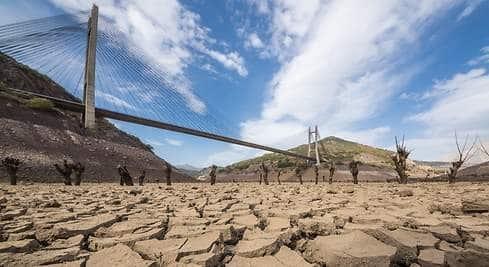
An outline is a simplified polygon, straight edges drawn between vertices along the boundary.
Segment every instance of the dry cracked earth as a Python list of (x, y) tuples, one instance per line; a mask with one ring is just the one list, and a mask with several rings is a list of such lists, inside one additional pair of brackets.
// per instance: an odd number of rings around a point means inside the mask
[(266, 186), (248, 183), (234, 184), (204, 184), (176, 184), (170, 187), (151, 184), (140, 187), (124, 187), (113, 184), (87, 184), (77, 187), (41, 184), (10, 186), (0, 184), (0, 266), (239, 266), (489, 266), (489, 184), (461, 183), (453, 185), (433, 183), (403, 185), (389, 184), (366, 184), (353, 186), (349, 184), (320, 185), (291, 183)]

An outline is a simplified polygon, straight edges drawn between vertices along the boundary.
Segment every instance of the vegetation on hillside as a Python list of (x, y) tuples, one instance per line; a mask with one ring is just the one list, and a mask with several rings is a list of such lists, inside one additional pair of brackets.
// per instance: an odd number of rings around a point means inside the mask
[[(386, 166), (393, 167), (391, 157), (394, 152), (365, 145), (341, 139), (336, 137), (331, 136), (320, 140), (321, 147), (320, 152), (322, 158), (327, 161), (333, 161), (339, 164), (344, 164), (353, 160), (353, 159), (361, 161), (368, 164), (380, 166)], [(258, 157), (238, 162), (224, 168), (224, 171), (228, 172), (235, 171), (242, 171), (246, 170), (250, 171), (263, 162), (266, 164), (275, 166), (278, 168), (290, 168), (296, 165), (297, 159), (276, 153), (268, 153)], [(307, 155), (308, 145), (306, 144), (288, 150), (303, 155)]]
[(54, 104), (50, 100), (42, 98), (37, 97), (33, 97), (35, 98), (30, 99), (26, 102), (26, 106), (30, 108), (38, 110), (47, 111), (51, 110), (54, 108)]

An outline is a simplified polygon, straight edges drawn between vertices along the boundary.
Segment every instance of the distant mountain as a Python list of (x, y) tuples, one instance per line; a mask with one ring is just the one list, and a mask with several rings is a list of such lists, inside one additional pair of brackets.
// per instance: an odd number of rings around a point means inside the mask
[(448, 168), (452, 165), (451, 164), (450, 162), (434, 161), (426, 161), (414, 160), (414, 161), (417, 165), (421, 165), (434, 167), (441, 168)]
[(200, 168), (187, 164), (183, 164), (181, 165), (177, 165), (175, 166), (179, 171), (180, 172), (195, 178), (199, 176), (201, 171), (202, 171), (202, 168)]
[(180, 165), (176, 165), (175, 167), (179, 169), (191, 171), (199, 171), (203, 168), (200, 168), (193, 166), (189, 164), (184, 164)]

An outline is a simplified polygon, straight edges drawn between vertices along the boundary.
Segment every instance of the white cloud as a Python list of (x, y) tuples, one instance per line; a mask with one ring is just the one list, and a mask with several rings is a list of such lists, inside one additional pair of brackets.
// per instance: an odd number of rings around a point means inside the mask
[(259, 14), (267, 14), (270, 12), (269, 1), (267, 0), (248, 0), (249, 4), (255, 7)]
[(296, 46), (302, 42), (306, 34), (310, 32), (311, 28), (315, 26), (315, 22), (322, 8), (322, 1), (318, 0), (301, 1), (289, 0), (274, 0), (272, 6), (272, 15), (270, 27), (270, 30), (272, 34), (270, 42), (266, 50), (267, 54), (278, 57), (281, 60), (285, 60), (289, 58), (290, 54), (294, 53)]
[(183, 145), (183, 142), (179, 140), (167, 138), (165, 138), (165, 142), (169, 144), (170, 145), (175, 146), (179, 146)]
[[(435, 101), (429, 109), (423, 112), (410, 116), (409, 120), (423, 123), (430, 126), (428, 130), (431, 134), (442, 134), (447, 132), (451, 134), (456, 130), (465, 132), (469, 131), (474, 133), (478, 130), (489, 130), (489, 126), (484, 115), (489, 113), (489, 105), (486, 104), (489, 102), (489, 76), (485, 69), (473, 69), (466, 73), (459, 73), (454, 75), (451, 79), (435, 83), (433, 89), (429, 91), (431, 96), (436, 97)], [(486, 129), (479, 127), (488, 127)]]
[(408, 149), (412, 150), (411, 158), (419, 160), (436, 161), (449, 161), (454, 159), (456, 147), (454, 141), (453, 134), (451, 132), (452, 136), (439, 137), (435, 138), (424, 137), (414, 138), (408, 138), (404, 141)]
[(204, 162), (201, 166), (209, 166), (213, 164), (220, 166), (226, 166), (233, 163), (243, 160), (256, 157), (261, 155), (266, 152), (260, 150), (242, 147), (242, 146), (233, 145), (229, 145), (229, 148), (219, 152), (210, 155)]
[(100, 29), (110, 31), (114, 26), (126, 36), (130, 46), (135, 48), (147, 62), (157, 65), (162, 73), (172, 84), (181, 95), (187, 100), (187, 104), (190, 109), (199, 113), (205, 112), (205, 104), (192, 91), (191, 83), (184, 72), (192, 61), (194, 51), (199, 51), (220, 63), (230, 70), (235, 70), (240, 76), (246, 76), (247, 72), (242, 58), (237, 52), (223, 53), (211, 48), (217, 41), (209, 37), (209, 30), (201, 25), (199, 15), (188, 10), (177, 0), (167, 0), (163, 1), (153, 0), (138, 1), (134, 0), (121, 1), (113, 0), (98, 0), (94, 1), (78, 0), (50, 0), (57, 6), (69, 12), (86, 11), (90, 9), (92, 1), (99, 6), (100, 20), (108, 19), (112, 22), (108, 27), (103, 23), (99, 23)]
[(147, 143), (151, 144), (149, 145), (157, 146), (159, 147), (164, 146), (168, 144), (168, 145), (177, 146), (182, 146), (183, 144), (183, 142), (179, 140), (169, 138), (165, 138), (164, 141), (164, 143), (160, 141), (154, 140), (148, 140)]
[(137, 110), (137, 108), (124, 100), (120, 98), (110, 94), (97, 91), (96, 94), (96, 96), (101, 98), (110, 103), (118, 107), (124, 108), (128, 108), (133, 110)]
[(457, 131), (460, 137), (464, 136), (468, 134), (473, 137), (478, 136), (485, 141), (489, 140), (489, 124), (487, 118), (487, 114), (489, 114), (489, 89), (489, 75), (485, 69), (473, 69), (465, 73), (457, 73), (447, 80), (435, 82), (434, 87), (427, 92), (433, 100), (432, 104), (425, 110), (421, 112), (407, 117), (407, 120), (413, 122), (421, 124), (420, 128), (424, 130), (421, 137), (412, 140), (416, 149), (418, 152), (414, 154), (420, 158), (433, 160), (438, 158), (447, 159), (453, 158), (453, 154), (456, 148), (454, 144), (454, 132)]
[(485, 69), (473, 69), (468, 72), (456, 74), (449, 80), (440, 81), (436, 80), (432, 89), (424, 93), (422, 97), (423, 99), (427, 99), (452, 92), (464, 87), (469, 83), (471, 83), (477, 78), (482, 76), (486, 72)]
[(486, 0), (468, 0), (465, 7), (462, 12), (461, 12), (457, 18), (457, 21), (459, 21), (466, 17), (468, 17), (481, 3), (485, 1)]
[(244, 59), (236, 52), (231, 52), (226, 54), (213, 50), (204, 49), (203, 52), (212, 58), (219, 62), (225, 67), (229, 69), (234, 70), (241, 76), (247, 76), (248, 72), (245, 66)]
[(481, 50), (482, 55), (476, 58), (469, 61), (468, 64), (468, 65), (473, 66), (481, 64), (489, 64), (489, 46), (485, 46), (487, 47), (483, 47)]
[(217, 72), (217, 70), (215, 69), (213, 65), (206, 63), (207, 64), (203, 64), (201, 67), (201, 69), (208, 71), (210, 73), (216, 74)]
[[(286, 60), (271, 82), (268, 97), (264, 104), (260, 117), (243, 123), (241, 133), (244, 139), (266, 144), (279, 144), (290, 135), (296, 135), (296, 138), (287, 142), (288, 147), (302, 143), (304, 139), (298, 132), (305, 129), (310, 125), (318, 124), (323, 135), (338, 135), (354, 132), (358, 123), (369, 119), (381, 112), (385, 103), (411, 75), (410, 71), (397, 72), (396, 65), (406, 53), (403, 49), (417, 41), (425, 28), (429, 26), (431, 21), (453, 5), (453, 2), (371, 1), (367, 6), (359, 5), (357, 1), (343, 1), (316, 1), (298, 2), (277, 1), (279, 6), (272, 7), (273, 13), (272, 26), (274, 38), (281, 41), (277, 43), (276, 48), (289, 54), (290, 60)], [(371, 136), (357, 135), (365, 140), (356, 139), (362, 142), (372, 142)], [(291, 36), (292, 40), (288, 46), (283, 41)]]
[[(295, 144), (299, 140), (303, 141), (305, 136), (307, 136), (306, 131), (307, 127), (304, 123), (294, 120), (282, 121), (278, 122), (265, 119), (260, 119), (258, 120), (249, 120), (241, 124), (241, 135), (246, 140), (277, 147), (284, 148), (289, 148), (291, 144), (289, 141), (294, 141)], [(291, 140), (291, 135), (294, 140)]]
[(387, 139), (389, 140), (394, 137), (390, 136), (391, 132), (391, 128), (387, 126), (380, 127), (369, 129), (364, 130), (348, 131), (337, 132), (336, 135), (348, 140), (372, 146), (377, 146), (383, 141)]
[[(441, 161), (450, 162), (458, 159), (458, 152), (455, 139), (453, 131), (445, 136), (412, 138), (405, 141), (408, 148), (413, 150), (411, 157), (418, 160), (437, 161)], [(478, 163), (488, 161), (487, 156), (483, 154), (477, 142), (472, 152), (472, 157), (463, 165), (467, 166)], [(468, 147), (470, 147), (477, 136), (473, 135), (468, 135)], [(459, 134), (459, 142), (463, 145), (466, 135)], [(489, 138), (485, 136), (482, 142), (485, 144), (489, 144)]]
[(247, 39), (245, 42), (245, 46), (246, 48), (250, 48), (250, 47), (258, 49), (264, 47), (264, 45), (262, 41), (257, 34), (258, 33), (252, 32), (254, 33), (249, 34)]

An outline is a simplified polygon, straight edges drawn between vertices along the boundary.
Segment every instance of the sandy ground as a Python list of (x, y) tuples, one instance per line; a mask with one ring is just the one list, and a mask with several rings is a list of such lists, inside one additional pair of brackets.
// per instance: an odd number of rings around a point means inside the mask
[(172, 186), (149, 184), (144, 186), (124, 187), (114, 184), (87, 184), (77, 187), (41, 184), (10, 186), (0, 184), (0, 266), (33, 266), (65, 263), (57, 266), (318, 266), (489, 266), (489, 184), (461, 183), (450, 185), (442, 183), (398, 185), (385, 183), (316, 185), (309, 183), (301, 186), (297, 183), (273, 184), (268, 186), (251, 183), (229, 184), (176, 184)]

